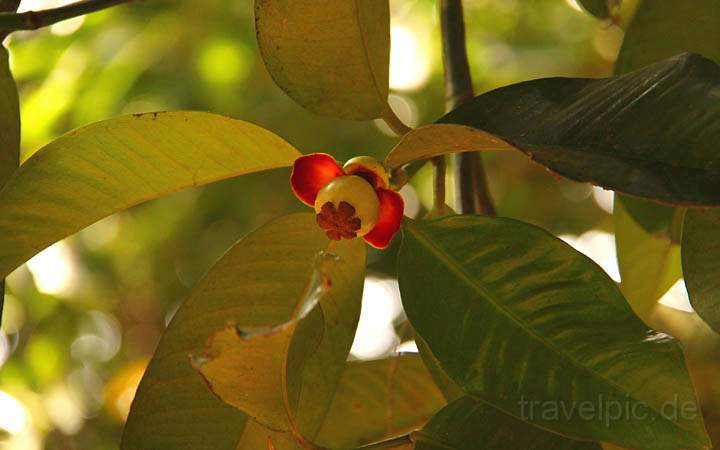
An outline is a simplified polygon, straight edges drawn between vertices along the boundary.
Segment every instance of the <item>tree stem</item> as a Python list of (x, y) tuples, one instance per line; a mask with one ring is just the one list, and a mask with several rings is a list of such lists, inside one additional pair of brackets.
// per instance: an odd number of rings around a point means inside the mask
[[(467, 57), (465, 29), (462, 0), (441, 0), (441, 26), (443, 57), (443, 64), (445, 75), (446, 110), (450, 111), (474, 97), (470, 70)], [(488, 190), (486, 177), (482, 161), (478, 153), (459, 153), (454, 156), (456, 209), (462, 214), (476, 214), (495, 215), (495, 209)]]
[(40, 11), (29, 11), (21, 13), (0, 13), (0, 30), (7, 32), (21, 30), (33, 30), (49, 26), (61, 21), (105, 9), (132, 0), (85, 0), (59, 7)]

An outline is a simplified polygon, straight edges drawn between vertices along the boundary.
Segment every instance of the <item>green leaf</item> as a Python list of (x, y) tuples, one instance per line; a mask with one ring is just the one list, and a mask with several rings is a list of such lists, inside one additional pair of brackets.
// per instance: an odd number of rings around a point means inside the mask
[(621, 290), (636, 313), (647, 323), (656, 306), (658, 301), (677, 280), (681, 278), (680, 253), (680, 246), (673, 242), (670, 236), (662, 229), (655, 233), (650, 233), (634, 220), (626, 208), (626, 197), (617, 196), (614, 205), (614, 222), (616, 233), (616, 244), (617, 258), (622, 281)]
[(494, 134), (528, 154), (532, 159), (573, 180), (590, 182), (612, 190), (681, 205), (720, 205), (720, 154), (715, 149), (720, 136), (720, 105), (715, 94), (720, 87), (720, 67), (711, 61), (695, 54), (683, 54), (630, 73), (605, 79), (581, 79), (553, 78), (530, 81), (509, 86), (479, 96), (442, 118), (440, 122), (468, 125)]
[(418, 354), (402, 354), (397, 356), (373, 361), (351, 362), (347, 365), (331, 407), (318, 437), (317, 444), (332, 448), (348, 448), (380, 441), (404, 434), (422, 427), (432, 415), (442, 408), (446, 403)]
[(430, 158), (450, 153), (490, 150), (503, 150), (512, 149), (513, 147), (500, 139), (488, 133), (470, 127), (450, 124), (432, 124), (415, 129), (404, 135), (400, 141), (390, 152), (386, 157), (385, 164), (389, 169), (395, 169), (413, 161)]
[(481, 441), (483, 449), (490, 450), (601, 450), (600, 444), (572, 440), (530, 425), (488, 405), (466, 396), (459, 399), (450, 404), (433, 417), (431, 421), (420, 431), (415, 434), (415, 450), (476, 450)]
[(16, 85), (9, 68), (9, 56), (7, 50), (0, 45), (0, 187), (3, 186), (10, 176), (17, 168), (19, 164), (20, 142), (20, 121), (18, 95)]
[(21, 264), (46, 247), (109, 215), (140, 203), (184, 189), (248, 173), (291, 165), (300, 152), (276, 135), (253, 124), (213, 114), (194, 112), (166, 112), (121, 117), (97, 123), (68, 133), (38, 151), (15, 172), (0, 193), (0, 277), (4, 277)]
[[(230, 321), (251, 326), (271, 326), (285, 319), (291, 314), (298, 299), (304, 296), (315, 275), (314, 263), (319, 251), (337, 252), (344, 260), (338, 264), (338, 277), (333, 268), (332, 277), (335, 286), (325, 297), (349, 296), (357, 300), (345, 303), (343, 310), (316, 309), (307, 317), (316, 319), (323, 314), (338, 319), (341, 312), (343, 322), (337, 326), (343, 336), (353, 335), (354, 323), (352, 317), (359, 313), (359, 298), (364, 270), (365, 246), (359, 241), (345, 241), (340, 244), (330, 243), (309, 213), (280, 217), (245, 237), (212, 268), (175, 315), (164, 335), (139, 386), (123, 436), (122, 450), (164, 448), (202, 450), (234, 449), (240, 438), (245, 420), (244, 414), (216, 398), (191, 365), (189, 355), (201, 353), (205, 347), (207, 338)], [(326, 361), (327, 376), (321, 380), (331, 389), (335, 374), (339, 373), (344, 359), (350, 344), (341, 338), (336, 341), (331, 360)], [(322, 350), (326, 349), (324, 340)]]
[(451, 402), (463, 396), (464, 392), (443, 370), (439, 362), (421, 336), (416, 335), (415, 340), (421, 357), (432, 377), (436, 385), (440, 390), (447, 401)]
[[(412, 431), (423, 426), (432, 415), (443, 407), (445, 402), (417, 354), (404, 354), (379, 360), (348, 362), (342, 375), (330, 408), (315, 443), (330, 448), (348, 448), (380, 441)], [(249, 421), (237, 450), (255, 450), (263, 447), (269, 436), (278, 450), (302, 450), (302, 446), (294, 440), (291, 434), (270, 430), (253, 421)]]
[(690, 2), (683, 0), (665, 0), (659, 1), (647, 0), (641, 2), (627, 30), (616, 64), (616, 72), (625, 73), (683, 52), (694, 52), (720, 63), (720, 9), (717, 0), (694, 0)]
[[(704, 448), (709, 442), (699, 413), (673, 416), (664, 405), (668, 402), (697, 408), (695, 397), (679, 345), (672, 338), (649, 331), (633, 313), (612, 280), (594, 262), (544, 230), (515, 220), (474, 216), (456, 216), (424, 223), (406, 221), (398, 266), (400, 288), (406, 312), (417, 333), (424, 339), (444, 370), (466, 393), (533, 424), (576, 438), (610, 442), (630, 448), (663, 450)], [(645, 415), (623, 415), (607, 424), (600, 419), (588, 421), (579, 416), (579, 407), (586, 402), (598, 409), (609, 402), (619, 407), (640, 408)], [(526, 414), (522, 402), (547, 402), (561, 409), (560, 418)]]
[(586, 11), (600, 19), (606, 19), (610, 17), (611, 13), (610, 8), (608, 2), (614, 0), (579, 0), (578, 2)]
[(720, 332), (720, 279), (718, 275), (720, 271), (720, 210), (714, 209), (707, 210), (697, 209), (691, 209), (686, 212), (682, 235), (682, 269), (691, 304), (699, 316), (715, 330)]
[(318, 114), (348, 119), (373, 119), (381, 116), (387, 107), (388, 90), (390, 35), (389, 5), (387, 0), (302, 0), (255, 0), (256, 29), (259, 46), (267, 68), (277, 85), (302, 106)]

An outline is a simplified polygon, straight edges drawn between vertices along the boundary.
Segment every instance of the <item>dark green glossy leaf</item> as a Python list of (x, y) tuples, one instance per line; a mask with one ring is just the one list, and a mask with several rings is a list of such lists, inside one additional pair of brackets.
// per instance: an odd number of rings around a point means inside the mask
[[(616, 196), (616, 201), (614, 205), (614, 223), (616, 234), (616, 244), (617, 258), (622, 281), (621, 290), (636, 313), (647, 323), (656, 306), (657, 302), (682, 275), (680, 265), (680, 246), (672, 241), (671, 237), (662, 229), (655, 233), (650, 233), (633, 219), (632, 215), (626, 210), (626, 196)], [(674, 214), (674, 210), (670, 207), (670, 212)]]
[[(472, 216), (457, 216), (421, 223), (406, 220), (398, 266), (400, 286), (404, 307), (416, 331), (427, 343), (443, 369), (466, 393), (534, 424), (576, 438), (612, 442), (629, 448), (663, 450), (700, 449), (709, 444), (699, 413), (674, 416), (662, 407), (667, 401), (698, 408), (680, 348), (672, 338), (649, 331), (633, 313), (612, 280), (594, 262), (542, 229), (515, 220)], [(579, 417), (578, 406), (588, 401), (598, 410), (602, 401), (642, 410), (644, 414), (623, 414), (607, 426), (598, 413), (592, 422)], [(523, 402), (549, 402), (566, 412), (558, 417), (528, 416), (523, 410)]]
[(624, 75), (598, 80), (558, 78), (535, 80), (509, 86), (479, 96), (442, 118), (439, 122), (469, 125), (494, 134), (525, 152), (534, 160), (571, 179), (589, 182), (621, 192), (681, 205), (720, 205), (720, 153), (716, 150), (720, 138), (720, 104), (715, 95), (720, 86), (720, 67), (708, 59), (692, 54), (683, 54)]
[[(682, 0), (665, 0), (663, 1), (644, 1), (640, 3), (626, 32), (615, 69), (617, 73), (626, 73), (683, 52), (695, 52), (720, 64), (720, 9), (716, 0), (700, 0), (689, 2)], [(666, 206), (629, 197), (623, 197), (625, 209), (647, 232), (654, 234), (660, 231), (667, 232), (674, 214), (674, 209)], [(620, 235), (624, 231), (620, 229), (615, 232)]]
[(683, 228), (682, 241), (682, 269), (690, 300), (697, 314), (715, 330), (720, 333), (720, 210), (716, 209), (709, 210), (695, 209), (689, 209), (686, 214)]
[[(122, 450), (149, 449), (234, 450), (244, 429), (245, 415), (215, 397), (192, 366), (189, 355), (202, 353), (208, 337), (231, 321), (250, 326), (271, 326), (285, 320), (292, 312), (297, 300), (304, 295), (315, 272), (313, 265), (318, 252), (330, 249), (331, 244), (316, 224), (312, 214), (297, 214), (279, 218), (245, 237), (221, 259), (199, 284), (171, 321), (138, 388), (123, 436)], [(364, 255), (353, 253), (350, 265), (364, 268)], [(328, 377), (322, 380), (332, 389), (334, 365), (328, 364)], [(345, 241), (341, 249), (359, 248), (364, 252), (364, 244)], [(361, 288), (362, 270), (356, 283)], [(343, 350), (341, 341), (337, 352)]]
[(464, 392), (443, 370), (439, 362), (421, 336), (416, 335), (415, 340), (421, 357), (432, 377), (436, 385), (449, 403), (463, 396)]
[(595, 443), (572, 440), (530, 425), (488, 405), (466, 396), (459, 399), (448, 405), (436, 415), (432, 419), (422, 430), (415, 434), (416, 441), (415, 450), (475, 450), (479, 448), (486, 450), (601, 450), (600, 444)]

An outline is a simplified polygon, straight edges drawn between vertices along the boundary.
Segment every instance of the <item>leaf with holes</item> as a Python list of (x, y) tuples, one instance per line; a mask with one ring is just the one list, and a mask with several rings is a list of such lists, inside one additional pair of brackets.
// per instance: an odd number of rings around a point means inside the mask
[[(341, 259), (327, 266), (327, 276), (333, 285), (320, 298), (320, 304), (305, 317), (292, 342), (297, 370), (293, 373), (303, 378), (290, 380), (305, 389), (300, 397), (293, 397), (303, 431), (312, 438), (329, 404), (350, 347), (359, 313), (366, 249), (361, 241), (330, 242), (317, 226), (311, 214), (296, 214), (278, 218), (245, 237), (215, 264), (174, 316), (139, 386), (124, 433), (122, 449), (186, 448), (215, 450), (234, 449), (242, 434), (246, 415), (215, 397), (190, 364), (189, 354), (200, 355), (205, 348), (208, 337), (232, 321), (247, 328), (269, 327), (285, 321), (292, 316), (297, 306), (317, 285), (316, 263), (319, 252), (332, 252)], [(268, 404), (261, 414), (275, 418), (284, 414), (284, 405)], [(283, 395), (278, 385), (273, 392), (243, 391), (247, 394)], [(303, 344), (310, 338), (316, 346), (309, 352)], [(258, 335), (246, 342), (257, 349)], [(266, 385), (280, 374), (267, 374)], [(247, 378), (235, 385), (239, 392)]]

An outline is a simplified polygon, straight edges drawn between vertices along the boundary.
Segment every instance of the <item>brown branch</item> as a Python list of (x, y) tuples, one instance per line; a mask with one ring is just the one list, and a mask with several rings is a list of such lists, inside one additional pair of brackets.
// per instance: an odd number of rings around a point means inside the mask
[(85, 0), (55, 8), (39, 11), (29, 11), (21, 13), (0, 13), (0, 31), (7, 32), (22, 30), (34, 30), (55, 24), (61, 21), (102, 10), (116, 5), (128, 2), (132, 0)]
[[(462, 0), (441, 0), (441, 28), (443, 55), (443, 64), (445, 75), (446, 110), (450, 111), (474, 97), (470, 71), (467, 56), (464, 17), (463, 13)], [(456, 207), (461, 214), (476, 214), (495, 215), (495, 209), (489, 193), (485, 172), (479, 153), (461, 153), (454, 156)]]

